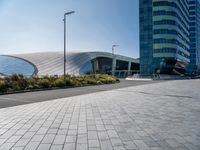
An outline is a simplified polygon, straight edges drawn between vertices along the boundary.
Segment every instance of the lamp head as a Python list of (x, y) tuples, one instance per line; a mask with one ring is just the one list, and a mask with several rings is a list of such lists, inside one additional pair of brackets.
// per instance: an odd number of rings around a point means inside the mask
[(112, 45), (112, 47), (118, 47), (120, 45)]
[(71, 11), (64, 14), (65, 15), (69, 15), (75, 13), (75, 11)]

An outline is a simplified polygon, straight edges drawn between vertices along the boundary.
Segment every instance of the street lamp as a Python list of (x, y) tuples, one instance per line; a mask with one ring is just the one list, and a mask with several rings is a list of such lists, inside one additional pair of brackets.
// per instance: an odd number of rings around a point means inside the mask
[(113, 59), (112, 64), (112, 75), (115, 75), (115, 71), (116, 61), (114, 58), (114, 48), (120, 46), (118, 45), (112, 45), (112, 55)]
[(66, 88), (66, 16), (71, 14), (75, 13), (75, 11), (71, 11), (64, 14), (64, 20), (63, 18), (64, 24), (64, 85)]
[(112, 53), (114, 56), (114, 48), (120, 46), (118, 45), (112, 45)]

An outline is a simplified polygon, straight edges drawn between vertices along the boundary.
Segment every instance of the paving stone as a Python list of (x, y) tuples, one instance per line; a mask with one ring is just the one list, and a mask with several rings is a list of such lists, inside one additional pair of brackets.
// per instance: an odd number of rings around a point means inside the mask
[(159, 145), (156, 141), (152, 140), (154, 139), (148, 136), (145, 137), (142, 137), (143, 141), (150, 147), (159, 147)]
[(53, 144), (57, 145), (58, 144), (64, 144), (65, 140), (65, 137), (67, 136), (63, 135), (56, 135), (55, 139), (54, 140)]
[(124, 141), (130, 141), (131, 140), (131, 136), (125, 132), (119, 132), (118, 134), (121, 140)]
[(88, 131), (88, 138), (89, 140), (94, 139), (98, 139), (98, 136), (96, 131)]
[(135, 145), (136, 144), (131, 141), (127, 141), (122, 143), (124, 144), (124, 145), (127, 150), (131, 150), (129, 149), (133, 150), (131, 149), (137, 149), (137, 146)]
[(77, 130), (68, 130), (68, 133), (66, 134), (71, 135), (77, 135)]
[(87, 144), (87, 135), (85, 134), (81, 134), (83, 135), (78, 135), (77, 143), (82, 144)]
[(102, 140), (104, 141), (100, 141), (101, 150), (112, 150), (113, 148), (111, 142), (108, 140)]
[(63, 145), (52, 145), (50, 149), (51, 150), (63, 150)]
[(16, 133), (17, 130), (10, 130), (6, 131), (3, 135), (2, 133), (2, 137), (1, 135), (0, 138), (3, 138), (8, 139), (9, 138)]
[(40, 143), (38, 142), (29, 142), (25, 147), (25, 149), (23, 150), (36, 150), (38, 146)]
[(144, 131), (137, 131), (137, 134), (140, 136), (145, 136), (145, 137), (149, 135)]
[(44, 135), (34, 135), (31, 140), (33, 142), (41, 142), (44, 137)]
[(150, 147), (150, 150), (163, 150), (163, 148), (159, 147)]
[(30, 140), (31, 139), (21, 139), (14, 145), (16, 146), (23, 147), (21, 146), (26, 146)]
[(12, 147), (11, 150), (24, 150), (24, 147)]
[(22, 129), (18, 130), (15, 134), (16, 135), (23, 135), (28, 131), (26, 130), (20, 130)]
[(177, 143), (179, 142), (174, 139), (167, 139), (166, 141), (171, 147), (176, 148), (182, 146), (180, 143)]
[(134, 140), (134, 142), (138, 148), (144, 150), (148, 150), (149, 149), (148, 145), (145, 144), (143, 140)]
[(89, 150), (102, 150), (99, 148), (89, 148)]
[(113, 147), (122, 146), (123, 146), (123, 144), (121, 140), (122, 139), (116, 138), (111, 138), (111, 142)]
[(167, 150), (174, 149), (165, 141), (157, 141), (157, 142), (160, 146), (160, 148), (161, 146), (163, 150)]
[(1, 145), (8, 139), (0, 139), (0, 145)]
[(64, 148), (64, 150), (76, 150), (76, 146), (75, 145), (77, 144), (73, 143), (65, 143)]
[(37, 150), (49, 150), (51, 145), (52, 144), (41, 144), (39, 145)]
[(2, 129), (4, 128), (0, 129), (0, 136), (5, 133), (8, 129)]
[(10, 150), (13, 146), (15, 143), (5, 143), (0, 146), (0, 150)]
[(42, 141), (42, 143), (52, 143), (54, 141), (55, 135), (56, 134), (46, 134)]
[(109, 137), (107, 133), (108, 132), (103, 132), (105, 131), (101, 132), (98, 132), (98, 136), (100, 140), (105, 140), (109, 139)]
[(46, 127), (41, 127), (36, 134), (46, 134), (46, 133), (48, 130), (48, 128)]
[(110, 138), (119, 138), (119, 137), (116, 131), (114, 130), (109, 130), (107, 131)]
[(75, 143), (77, 139), (77, 137), (75, 136), (71, 136), (69, 134), (66, 138), (65, 142), (68, 143)]
[(24, 139), (29, 139), (33, 137), (35, 133), (36, 132), (27, 132), (24, 134), (25, 135), (21, 137)]
[(199, 150), (200, 148), (200, 147), (194, 145), (190, 143), (185, 143), (184, 146), (190, 150)]
[(184, 146), (181, 146), (174, 149), (176, 150), (190, 150), (188, 148), (183, 145)]
[(88, 131), (96, 131), (97, 130), (95, 125), (88, 125), (87, 128), (88, 126)]
[(6, 142), (10, 143), (8, 142), (15, 143), (22, 137), (20, 136), (13, 136), (8, 140)]
[(28, 130), (31, 132), (35, 132), (39, 130), (41, 126), (42, 125), (36, 125), (38, 124), (34, 125)]
[(127, 149), (123, 146), (116, 146), (115, 145), (114, 150), (125, 150)]
[(58, 130), (57, 134), (61, 134), (65, 135), (69, 132), (68, 131), (67, 129), (62, 129)]
[(77, 144), (76, 149), (77, 150), (88, 150), (88, 144)]
[(97, 140), (89, 140), (88, 143), (89, 143), (89, 147), (100, 147), (99, 141)]

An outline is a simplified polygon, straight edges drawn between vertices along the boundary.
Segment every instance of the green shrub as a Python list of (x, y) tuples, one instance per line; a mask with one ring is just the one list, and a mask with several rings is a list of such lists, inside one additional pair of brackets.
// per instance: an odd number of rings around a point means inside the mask
[(21, 88), (20, 85), (16, 83), (16, 84), (13, 85), (12, 90), (14, 91), (18, 91), (22, 90), (22, 86)]
[(64, 80), (61, 78), (59, 78), (55, 80), (54, 83), (56, 87), (63, 87), (64, 85)]
[(47, 88), (51, 87), (50, 83), (48, 79), (42, 79), (38, 80), (37, 84), (42, 88)]
[(96, 80), (93, 78), (86, 77), (85, 80), (87, 83), (88, 84), (94, 85), (97, 84), (97, 80)]
[(66, 85), (69, 86), (76, 86), (76, 81), (70, 78), (67, 78), (66, 81)]
[(0, 80), (0, 93), (6, 92), (7, 91), (7, 87), (5, 81), (6, 80)]
[(27, 89), (31, 89), (29, 90), (34, 89), (34, 86), (32, 85), (28, 85)]
[(40, 89), (41, 88), (40, 85), (36, 84), (32, 85), (34, 86), (29, 86), (32, 87), (34, 89)]
[(18, 81), (25, 78), (22, 74), (15, 74), (13, 75), (9, 78), (13, 81)]

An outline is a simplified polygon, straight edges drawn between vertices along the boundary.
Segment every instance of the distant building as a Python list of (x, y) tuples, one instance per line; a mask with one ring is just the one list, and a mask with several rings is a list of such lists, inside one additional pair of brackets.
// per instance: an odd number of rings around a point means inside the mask
[(141, 75), (150, 75), (158, 72), (166, 74), (182, 74), (186, 72), (186, 68), (192, 72), (196, 71), (197, 66), (200, 64), (199, 59), (199, 51), (200, 53), (199, 44), (199, 40), (200, 36), (197, 36), (200, 34), (199, 30), (200, 26), (199, 23), (200, 19), (200, 12), (199, 4), (198, 0), (139, 0), (140, 14), (140, 71)]
[[(134, 73), (139, 73), (139, 60), (124, 56), (120, 55), (115, 55), (110, 53), (104, 52), (80, 52), (74, 53), (68, 51), (66, 59), (66, 73), (72, 75), (82, 75), (99, 73), (102, 74), (111, 74), (115, 75), (119, 77), (125, 77)], [(63, 56), (63, 52), (44, 52), (40, 53), (21, 54), (9, 55), (0, 55), (0, 74), (6, 76), (14, 74), (23, 74), (26, 76), (39, 75), (37, 76), (52, 75), (63, 75), (64, 65), (63, 61), (64, 57)]]

